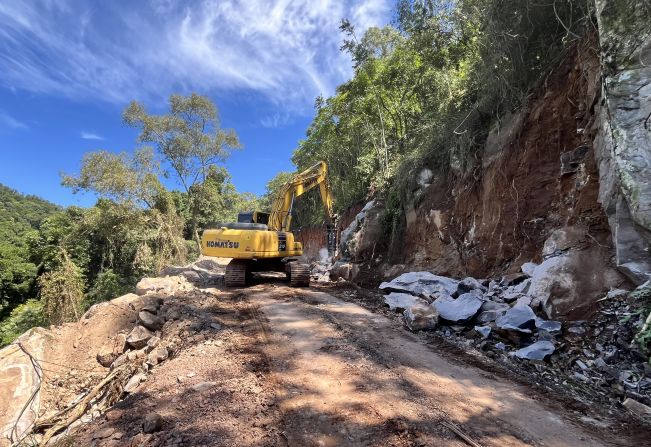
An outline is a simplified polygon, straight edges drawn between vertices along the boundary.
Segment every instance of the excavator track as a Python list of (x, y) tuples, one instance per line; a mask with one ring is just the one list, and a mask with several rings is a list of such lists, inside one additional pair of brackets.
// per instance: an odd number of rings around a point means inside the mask
[(248, 263), (236, 260), (232, 260), (226, 267), (225, 276), (225, 285), (228, 287), (241, 287), (246, 285), (247, 271), (247, 264)]
[(289, 265), (289, 278), (291, 287), (309, 287), (310, 281), (310, 273), (309, 266), (306, 264), (295, 262), (291, 262)]

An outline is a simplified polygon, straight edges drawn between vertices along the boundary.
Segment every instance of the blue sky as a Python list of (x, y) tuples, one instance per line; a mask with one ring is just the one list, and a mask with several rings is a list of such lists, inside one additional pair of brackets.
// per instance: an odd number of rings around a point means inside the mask
[(137, 132), (121, 124), (121, 112), (132, 98), (144, 103), (151, 112), (164, 113), (169, 94), (196, 92), (210, 96), (219, 107), (223, 127), (235, 128), (245, 148), (233, 154), (226, 165), (238, 190), (261, 194), (267, 181), (281, 170), (292, 170), (291, 154), (311, 121), (315, 96), (332, 94), (336, 86), (351, 76), (350, 59), (339, 51), (341, 35), (337, 28), (342, 17), (350, 19), (360, 34), (369, 27), (389, 24), (393, 0), (302, 0), (196, 1), (156, 0), (145, 1), (9, 0), (0, 2), (0, 182), (27, 194), (35, 194), (62, 205), (92, 205), (94, 197), (74, 194), (60, 185), (60, 172), (77, 173), (83, 153), (92, 150), (133, 151)]

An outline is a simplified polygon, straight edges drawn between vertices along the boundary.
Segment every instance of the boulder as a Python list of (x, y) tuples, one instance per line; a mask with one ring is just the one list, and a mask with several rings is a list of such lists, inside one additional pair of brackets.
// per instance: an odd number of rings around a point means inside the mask
[(437, 293), (443, 293), (450, 296), (457, 292), (459, 281), (449, 278), (432, 274), (431, 272), (408, 272), (401, 275), (389, 282), (384, 282), (380, 284), (379, 289), (386, 291), (399, 292), (408, 293), (428, 299), (432, 299)]
[(119, 355), (114, 352), (113, 349), (103, 349), (97, 353), (96, 358), (97, 362), (102, 366), (107, 368), (111, 366), (111, 365), (116, 359)]
[(561, 322), (552, 320), (545, 320), (536, 316), (535, 325), (537, 329), (546, 331), (553, 334), (560, 333), (562, 327)]
[(531, 279), (527, 279), (516, 285), (512, 286), (514, 292), (518, 293), (527, 294), (531, 285)]
[(147, 343), (154, 335), (146, 328), (142, 326), (138, 325), (127, 335), (127, 342), (132, 348), (137, 349), (141, 349), (145, 347)]
[(147, 359), (147, 364), (151, 366), (155, 366), (161, 363), (167, 359), (169, 354), (167, 348), (163, 347), (158, 347), (153, 350), (148, 354)]
[(475, 326), (474, 329), (477, 333), (481, 335), (484, 339), (489, 337), (490, 334), (492, 329), (488, 326)]
[(593, 307), (595, 301), (603, 296), (604, 292), (614, 286), (621, 277), (606, 265), (607, 259), (600, 246), (591, 246), (584, 250), (573, 250), (547, 259), (536, 268), (532, 277), (528, 295), (532, 297), (535, 302), (540, 302), (542, 309), (549, 319), (554, 319), (561, 316), (570, 319), (580, 319)]
[(412, 295), (404, 293), (399, 293), (393, 292), (388, 295), (384, 297), (385, 304), (388, 305), (390, 310), (399, 311), (401, 312), (417, 304), (427, 305), (426, 302)]
[(534, 269), (539, 265), (532, 262), (528, 262), (521, 265), (521, 271), (525, 274), (529, 276), (533, 276)]
[(359, 272), (359, 265), (347, 261), (339, 260), (331, 267), (329, 275), (331, 280), (335, 281), (341, 278), (342, 279), (349, 281), (353, 280)]
[(123, 391), (126, 393), (131, 393), (135, 391), (138, 387), (140, 383), (146, 380), (146, 375), (142, 373), (138, 373), (133, 376), (129, 379), (124, 387)]
[(163, 423), (163, 419), (158, 413), (153, 412), (146, 414), (142, 425), (144, 433), (154, 433), (162, 430)]
[(542, 340), (543, 341), (538, 341), (524, 348), (522, 348), (514, 352), (514, 355), (520, 358), (530, 360), (544, 360), (548, 356), (554, 353), (555, 349), (554, 345), (550, 341)]
[(485, 293), (488, 289), (480, 283), (477, 279), (471, 277), (467, 277), (459, 281), (456, 294), (458, 296), (463, 295), (461, 294), (467, 293), (473, 290), (478, 290)]
[(503, 315), (496, 319), (496, 324), (498, 328), (505, 330), (511, 330), (520, 332), (530, 334), (535, 327), (535, 322), (536, 316), (530, 307), (521, 305), (517, 305), (504, 313)]
[(481, 324), (485, 324), (494, 321), (501, 316), (510, 309), (510, 305), (503, 303), (499, 303), (491, 301), (485, 301), (482, 305), (479, 313), (477, 317), (477, 322)]
[(209, 390), (215, 387), (217, 383), (213, 382), (202, 382), (192, 386), (191, 388), (193, 391), (201, 393)]
[(141, 325), (148, 329), (152, 331), (156, 331), (161, 329), (164, 323), (163, 319), (147, 311), (143, 310), (138, 313), (138, 319)]
[(144, 278), (139, 281), (136, 286), (136, 293), (139, 295), (144, 295), (148, 293), (158, 292), (167, 294), (171, 294), (178, 289), (180, 283), (178, 277), (160, 277), (156, 278)]
[(482, 306), (483, 302), (481, 299), (481, 292), (477, 291), (473, 291), (462, 295), (455, 300), (445, 296), (441, 296), (435, 300), (433, 305), (439, 313), (440, 317), (448, 322), (457, 323), (465, 323), (474, 317)]
[(187, 280), (192, 283), (200, 283), (202, 280), (201, 276), (196, 271), (192, 270), (187, 270), (183, 272), (182, 272), (180, 276), (183, 276)]
[(405, 323), (409, 329), (413, 331), (424, 330), (434, 330), (438, 324), (439, 316), (438, 311), (433, 306), (426, 304), (416, 304), (406, 309), (404, 315)]

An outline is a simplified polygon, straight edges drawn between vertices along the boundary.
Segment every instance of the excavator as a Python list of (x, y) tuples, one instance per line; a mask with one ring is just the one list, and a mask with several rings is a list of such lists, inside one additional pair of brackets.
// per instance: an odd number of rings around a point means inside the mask
[(328, 249), (332, 251), (336, 247), (335, 216), (333, 212), (333, 201), (327, 181), (327, 164), (322, 161), (296, 175), (282, 186), (274, 199), (270, 213), (256, 211), (239, 213), (237, 222), (221, 224), (214, 228), (204, 230), (202, 237), (202, 254), (206, 256), (232, 258), (225, 270), (225, 284), (229, 287), (238, 287), (245, 286), (252, 272), (267, 271), (285, 272), (292, 287), (310, 286), (310, 267), (297, 259), (303, 254), (302, 242), (297, 242), (290, 228), (294, 203), (297, 198), (318, 186), (323, 204), (327, 221), (327, 231)]

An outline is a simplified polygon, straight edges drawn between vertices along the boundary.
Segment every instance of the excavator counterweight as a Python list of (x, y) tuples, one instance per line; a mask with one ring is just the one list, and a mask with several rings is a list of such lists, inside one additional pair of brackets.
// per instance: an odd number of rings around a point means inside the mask
[[(226, 269), (225, 282), (227, 286), (244, 286), (253, 271), (278, 271), (285, 272), (292, 286), (308, 286), (310, 277), (309, 267), (296, 259), (303, 254), (302, 244), (296, 240), (290, 229), (294, 201), (300, 196), (318, 186), (329, 226), (334, 225), (335, 218), (332, 211), (333, 202), (327, 181), (327, 165), (323, 161), (298, 174), (280, 188), (272, 204), (272, 208), (270, 213), (256, 211), (239, 213), (237, 222), (218, 225), (217, 228), (206, 229), (202, 236), (202, 255), (232, 258)], [(332, 239), (332, 232), (328, 232), (328, 245), (336, 246)]]

